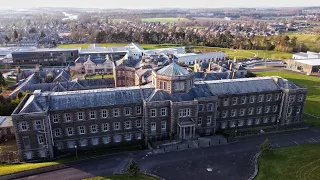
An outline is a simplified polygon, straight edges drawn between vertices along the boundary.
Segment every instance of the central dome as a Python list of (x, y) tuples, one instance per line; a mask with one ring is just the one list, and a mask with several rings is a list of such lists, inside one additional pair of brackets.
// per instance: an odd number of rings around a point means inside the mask
[(172, 63), (168, 65), (157, 71), (157, 74), (167, 76), (184, 76), (189, 74), (190, 72), (184, 68), (174, 62), (172, 62)]

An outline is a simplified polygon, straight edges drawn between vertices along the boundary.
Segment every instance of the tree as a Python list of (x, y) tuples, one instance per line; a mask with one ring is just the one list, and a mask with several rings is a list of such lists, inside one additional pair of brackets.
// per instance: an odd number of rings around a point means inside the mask
[(10, 42), (10, 38), (6, 35), (4, 39), (5, 39), (6, 42)]
[(127, 168), (127, 171), (131, 177), (135, 176), (140, 170), (139, 166), (138, 166), (137, 162), (135, 162), (132, 158)]
[(45, 37), (46, 37), (46, 35), (42, 30), (40, 36), (41, 39)]
[(47, 83), (52, 83), (54, 79), (54, 76), (52, 72), (50, 72), (46, 74), (45, 81)]
[(7, 85), (7, 84), (2, 73), (0, 71), (0, 92), (2, 92), (2, 88), (6, 87)]
[(271, 143), (270, 143), (268, 139), (266, 139), (260, 146), (260, 152), (263, 154), (270, 152), (272, 149)]
[(17, 40), (19, 36), (17, 31), (15, 29), (14, 31), (14, 39)]
[(105, 40), (107, 36), (106, 32), (102, 30), (98, 32), (96, 36), (96, 41), (97, 43), (101, 43), (105, 42)]
[(33, 26), (29, 31), (29, 33), (37, 33), (37, 31)]
[(6, 99), (2, 96), (4, 95), (0, 95), (0, 104), (4, 104), (2, 105), (6, 104)]
[(20, 90), (17, 95), (16, 99), (22, 99), (24, 96), (22, 92)]

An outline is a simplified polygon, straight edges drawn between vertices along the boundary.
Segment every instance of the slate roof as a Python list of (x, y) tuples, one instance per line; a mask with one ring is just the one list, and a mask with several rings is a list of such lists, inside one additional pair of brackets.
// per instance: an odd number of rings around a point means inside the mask
[(44, 109), (47, 105), (47, 102), (44, 102), (42, 107), (41, 105), (40, 105), (36, 99), (36, 96), (35, 95), (31, 95), (20, 111), (20, 113), (28, 113), (39, 112), (43, 112), (46, 110)]
[(14, 97), (16, 96), (18, 92), (26, 92), (28, 89), (31, 93), (35, 90), (41, 90), (42, 92), (49, 91), (57, 92), (66, 91), (72, 91), (89, 89), (106, 88), (114, 87), (114, 78), (94, 79), (79, 80), (63, 82), (65, 81), (58, 82), (60, 81), (49, 83), (39, 83), (36, 76), (33, 74), (24, 82), (13, 91), (10, 95), (10, 97)]
[(75, 63), (84, 63), (85, 62), (85, 58), (83, 57), (78, 57), (75, 61)]
[(246, 68), (245, 68), (241, 65), (237, 66), (236, 65), (236, 69), (241, 70), (246, 70)]
[(217, 80), (228, 79), (232, 79), (232, 73), (229, 71), (225, 72), (207, 72), (209, 73), (201, 72), (196, 72), (195, 75), (195, 80), (200, 81), (206, 81)]
[(123, 66), (134, 67), (142, 60), (138, 59), (123, 59), (125, 58), (115, 61), (115, 65), (118, 66)]
[(0, 128), (2, 128), (13, 127), (12, 118), (11, 116), (0, 116)]
[(206, 84), (207, 86), (214, 95), (221, 95), (242, 94), (259, 92), (272, 91), (281, 90), (277, 83), (274, 81), (272, 77), (263, 77), (261, 78), (249, 78), (224, 80), (214, 81), (196, 82), (194, 83), (201, 84)]
[(97, 58), (92, 58), (90, 59), (93, 63), (98, 64), (102, 64), (107, 60), (103, 57), (95, 57)]
[(201, 62), (201, 68), (203, 69), (207, 69), (209, 67), (209, 63), (207, 62)]
[(302, 87), (296, 84), (294, 84), (294, 83), (282, 78), (278, 77), (275, 78), (278, 78), (277, 84), (281, 87), (283, 88), (292, 89), (302, 88)]
[(128, 87), (126, 88), (113, 88), (107, 89), (85, 90), (81, 91), (61, 92), (55, 92), (50, 94), (51, 99), (50, 102), (50, 110), (54, 111), (57, 110), (75, 109), (80, 108), (85, 108), (105, 106), (116, 105), (121, 105), (135, 103), (142, 103), (144, 98), (150, 95), (153, 89), (151, 88), (147, 88), (142, 91), (141, 92), (140, 87)]
[(172, 62), (172, 63), (168, 65), (157, 71), (157, 74), (168, 76), (181, 76), (188, 75), (190, 72), (184, 68), (180, 66), (174, 62)]
[[(248, 78), (240, 79), (220, 80), (195, 82), (193, 87), (186, 93), (181, 93), (171, 94), (164, 91), (156, 89), (151, 85), (116, 88), (109, 88), (89, 90), (68, 91), (60, 92), (46, 92), (40, 93), (35, 91), (35, 93), (31, 95), (20, 111), (20, 113), (24, 113), (43, 112), (47, 110), (51, 111), (99, 107), (117, 105), (121, 105), (137, 103), (142, 103), (144, 99), (146, 102), (163, 101), (169, 100), (173, 102), (190, 101), (199, 98), (211, 97), (215, 95), (220, 96), (236, 94), (258, 93), (272, 91), (281, 91), (282, 88), (288, 88), (292, 89), (301, 88), (301, 87), (280, 77), (261, 77), (259, 78)], [(81, 82), (77, 81), (72, 83), (77, 83), (79, 87), (82, 87)], [(63, 83), (60, 84), (64, 88)]]
[(170, 100), (174, 102), (186, 101), (190, 101), (195, 99), (196, 98), (204, 97), (208, 97), (212, 96), (211, 92), (209, 91), (207, 87), (200, 84), (201, 85), (196, 85), (190, 89), (191, 90), (187, 93), (171, 94), (164, 91), (155, 89), (153, 93), (146, 100), (150, 102), (153, 101), (159, 101)]

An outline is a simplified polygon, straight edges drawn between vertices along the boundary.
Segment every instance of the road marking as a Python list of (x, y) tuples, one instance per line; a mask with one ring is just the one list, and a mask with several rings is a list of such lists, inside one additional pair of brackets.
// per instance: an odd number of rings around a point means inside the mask
[(319, 132), (318, 130), (311, 129), (313, 130), (310, 131)]
[(311, 138), (313, 141), (317, 142), (319, 141), (314, 140), (316, 139)]
[(274, 145), (278, 146), (279, 148), (281, 147), (277, 144)]
[(310, 143), (314, 142), (310, 140), (305, 140), (308, 141)]
[(300, 144), (295, 141), (294, 142), (298, 145)]

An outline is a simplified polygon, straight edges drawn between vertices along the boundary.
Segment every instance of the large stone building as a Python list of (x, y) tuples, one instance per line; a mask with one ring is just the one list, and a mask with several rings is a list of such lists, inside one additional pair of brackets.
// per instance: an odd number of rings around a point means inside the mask
[(148, 143), (156, 140), (175, 139), (187, 139), (202, 136), (218, 134), (219, 132), (270, 126), (283, 126), (302, 122), (302, 116), (307, 90), (280, 77), (250, 78), (194, 82), (195, 73), (186, 70), (174, 62), (158, 70), (152, 70), (152, 83), (142, 86), (63, 92), (46, 92), (36, 91), (26, 96), (12, 114), (13, 123), (15, 130), (19, 153), (21, 160), (50, 159), (61, 153), (66, 154), (75, 151), (75, 146), (80, 151), (106, 147), (117, 146), (123, 144)]

